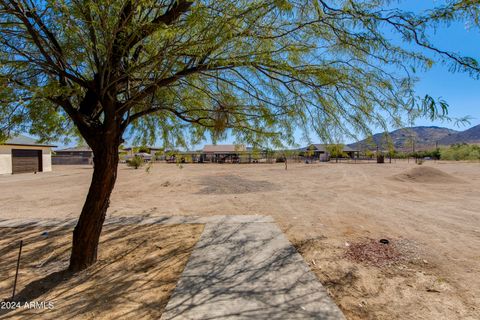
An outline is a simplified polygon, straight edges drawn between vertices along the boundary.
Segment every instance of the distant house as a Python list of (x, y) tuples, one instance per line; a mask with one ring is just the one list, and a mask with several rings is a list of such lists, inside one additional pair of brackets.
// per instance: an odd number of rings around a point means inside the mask
[[(306, 157), (309, 157), (316, 160), (325, 161), (329, 161), (331, 156), (330, 152), (329, 151), (329, 146), (331, 145), (325, 144), (312, 144), (304, 148), (304, 153)], [(342, 148), (343, 153), (347, 154), (348, 156), (349, 157), (353, 159), (355, 156), (359, 151), (352, 148), (348, 146), (343, 146), (343, 150)]]
[(32, 173), (41, 172), (47, 172), (52, 171), (51, 156), (51, 150), (53, 145), (37, 143), (34, 139), (21, 135), (9, 139), (4, 143), (0, 145), (0, 174)]
[(247, 148), (243, 145), (205, 145), (203, 149), (201, 157), (199, 162), (214, 162), (218, 163), (229, 162), (240, 162), (240, 155), (247, 153)]
[(56, 150), (52, 157), (52, 163), (55, 165), (86, 165), (93, 164), (93, 152), (90, 147), (86, 146), (82, 146), (78, 147), (68, 148), (60, 150)]
[[(122, 151), (127, 152), (128, 155), (133, 156), (136, 154), (134, 153), (139, 153), (139, 151), (135, 151), (141, 149), (146, 149), (151, 156), (155, 156), (155, 153), (159, 151), (162, 151), (162, 149), (157, 147), (143, 146), (145, 147), (127, 147), (122, 149)], [(143, 153), (147, 153), (145, 152), (140, 152)]]
[(143, 162), (148, 162), (152, 160), (153, 157), (152, 154), (147, 153), (137, 152), (139, 153), (129, 154), (125, 156), (125, 161), (128, 161), (135, 157), (139, 157), (143, 159), (145, 161)]

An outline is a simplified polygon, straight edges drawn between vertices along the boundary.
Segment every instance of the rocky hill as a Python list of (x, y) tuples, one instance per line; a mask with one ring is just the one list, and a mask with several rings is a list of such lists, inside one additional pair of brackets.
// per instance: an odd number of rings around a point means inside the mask
[(463, 132), (459, 132), (451, 129), (434, 126), (417, 126), (419, 127), (404, 128), (393, 131), (387, 134), (383, 133), (376, 134), (369, 138), (349, 145), (350, 147), (361, 150), (367, 149), (374, 150), (378, 147), (382, 149), (387, 149), (390, 140), (396, 150), (413, 150), (413, 141), (415, 145), (415, 150), (434, 148), (438, 141), (438, 145), (442, 145), (441, 141), (453, 141), (452, 137), (454, 137)]
[(479, 144), (480, 144), (480, 125), (477, 125), (467, 130), (459, 132), (456, 133), (448, 136), (446, 136), (439, 140), (439, 144), (442, 145), (449, 145), (458, 143)]

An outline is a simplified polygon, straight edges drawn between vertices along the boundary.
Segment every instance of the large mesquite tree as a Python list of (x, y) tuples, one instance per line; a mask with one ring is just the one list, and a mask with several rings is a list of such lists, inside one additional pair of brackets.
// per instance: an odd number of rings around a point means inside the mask
[(88, 195), (74, 231), (70, 267), (72, 271), (82, 270), (96, 261), (99, 238), (117, 175), (118, 150), (126, 132), (152, 141), (158, 137), (181, 144), (187, 136), (197, 141), (210, 134), (214, 140), (227, 132), (239, 140), (251, 143), (292, 141), (293, 130), (312, 130), (325, 139), (332, 132), (354, 133), (367, 132), (370, 125), (385, 126), (388, 121), (398, 122), (402, 114), (417, 106), (435, 112), (435, 103), (417, 104), (413, 91), (412, 68), (428, 68), (436, 58), (450, 61), (452, 67), (473, 73), (478, 72), (475, 60), (436, 48), (428, 39), (426, 30), (434, 23), (476, 16), (477, 4), (473, 1), (446, 1), (442, 7), (419, 15), (388, 8), (389, 1), (311, 0), (0, 0), (0, 139), (18, 132), (28, 131), (45, 139), (53, 139), (78, 132), (94, 152), (94, 171)]

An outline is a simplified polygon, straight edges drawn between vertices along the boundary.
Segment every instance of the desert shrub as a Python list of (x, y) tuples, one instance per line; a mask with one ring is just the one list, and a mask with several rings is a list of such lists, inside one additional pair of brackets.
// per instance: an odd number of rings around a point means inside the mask
[(385, 162), (385, 158), (384, 155), (377, 155), (377, 163), (383, 163)]
[(125, 161), (126, 158), (128, 154), (127, 152), (121, 151), (123, 152), (119, 152), (119, 160), (121, 161)]
[(193, 161), (193, 157), (190, 155), (184, 155), (182, 158), (184, 159), (184, 163), (192, 163)]
[(156, 151), (154, 155), (155, 155), (156, 160), (164, 160), (165, 158), (165, 152), (161, 150), (160, 151)]
[(393, 156), (392, 157), (392, 158), (401, 159), (407, 159), (408, 155), (407, 153), (403, 152), (395, 151)]
[(369, 158), (373, 158), (375, 155), (375, 153), (370, 150), (366, 150), (365, 153), (365, 157)]
[(144, 161), (142, 157), (138, 156), (134, 156), (134, 157), (128, 160), (127, 159), (127, 164), (129, 167), (133, 167), (134, 169), (138, 169), (140, 167), (144, 164)]
[(439, 148), (437, 148), (431, 152), (431, 157), (434, 159), (440, 159), (441, 157), (441, 153)]
[(480, 146), (476, 145), (461, 144), (457, 144), (447, 148), (442, 148), (440, 151), (440, 158), (443, 160), (457, 160), (455, 161), (464, 160), (480, 160)]
[(399, 152), (394, 155), (398, 159), (414, 158), (417, 159), (429, 158), (434, 159), (440, 159), (441, 155), (440, 153), (440, 149), (436, 148), (438, 149), (427, 150), (412, 152), (401, 153)]
[(142, 146), (138, 148), (138, 153), (150, 153), (150, 149), (149, 148), (145, 146)]
[(341, 158), (346, 156), (347, 154), (343, 152), (344, 146), (343, 144), (332, 144), (326, 146), (327, 151), (330, 153), (330, 157), (333, 158)]

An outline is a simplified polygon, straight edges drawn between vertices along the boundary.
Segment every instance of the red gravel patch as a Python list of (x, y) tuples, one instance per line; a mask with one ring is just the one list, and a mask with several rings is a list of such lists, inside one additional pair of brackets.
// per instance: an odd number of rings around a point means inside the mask
[(361, 242), (353, 243), (348, 245), (345, 255), (347, 258), (353, 261), (375, 266), (380, 267), (391, 265), (398, 263), (405, 260), (405, 258), (400, 247), (399, 249), (393, 240), (388, 243), (390, 244), (383, 244), (374, 239), (367, 239)]

